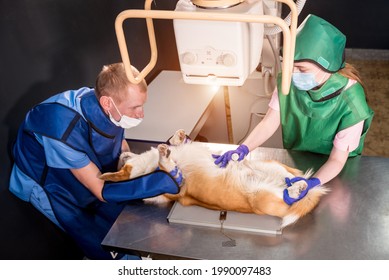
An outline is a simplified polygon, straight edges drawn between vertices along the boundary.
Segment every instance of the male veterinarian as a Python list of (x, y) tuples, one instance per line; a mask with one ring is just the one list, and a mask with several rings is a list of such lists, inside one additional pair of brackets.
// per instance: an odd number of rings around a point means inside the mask
[[(291, 199), (285, 191), (284, 198), (286, 203), (291, 204), (305, 196), (308, 190), (313, 187), (328, 182), (340, 173), (349, 157), (361, 154), (366, 134), (372, 121), (373, 113), (367, 104), (363, 86), (356, 70), (350, 65), (345, 62), (344, 52), (346, 37), (334, 26), (317, 16), (309, 15), (299, 28), (296, 38), (296, 45), (291, 89), (288, 96), (275, 91), (269, 105), (269, 110), (264, 118), (237, 149), (216, 157), (215, 163), (223, 168), (234, 156), (240, 161), (251, 151), (266, 141), (277, 129), (280, 124), (282, 125), (283, 144), (285, 148), (302, 151), (307, 151), (329, 155), (327, 162), (317, 171), (313, 178), (306, 180), (308, 187), (297, 199)], [(288, 185), (302, 178), (294, 178), (286, 180)], [(278, 87), (280, 87), (280, 79), (278, 79)]]
[[(16, 142), (13, 148), (14, 164), (10, 180), (10, 191), (23, 200), (31, 202), (34, 206), (52, 221), (71, 235), (89, 259), (112, 259), (113, 255), (101, 249), (101, 242), (124, 206), (125, 201), (154, 196), (164, 193), (178, 193), (178, 184), (169, 174), (159, 171), (131, 181), (116, 183), (106, 183), (98, 177), (103, 172), (116, 171), (120, 153), (130, 149), (124, 138), (124, 130), (138, 125), (144, 116), (143, 106), (147, 98), (147, 86), (145, 81), (137, 85), (131, 84), (126, 77), (123, 64), (118, 63), (103, 67), (96, 80), (95, 89), (85, 88), (63, 92), (48, 99), (30, 110), (19, 130)], [(116, 259), (129, 257), (121, 255), (114, 255)], [(133, 69), (135, 76), (137, 71)]]

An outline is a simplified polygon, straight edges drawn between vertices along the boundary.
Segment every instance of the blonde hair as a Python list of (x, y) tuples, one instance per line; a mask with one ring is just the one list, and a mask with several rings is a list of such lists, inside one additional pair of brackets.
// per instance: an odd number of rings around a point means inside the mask
[(356, 81), (361, 84), (366, 94), (366, 89), (362, 81), (359, 73), (357, 69), (352, 65), (348, 63), (346, 63), (344, 68), (341, 69), (337, 72), (340, 74), (345, 77)]
[[(97, 76), (95, 86), (95, 91), (97, 99), (100, 99), (101, 96), (107, 96), (112, 97), (116, 102), (120, 103), (127, 98), (127, 91), (128, 87), (132, 87), (136, 88), (142, 92), (147, 92), (147, 85), (145, 80), (143, 80), (138, 84), (134, 84), (129, 81), (126, 75), (125, 69), (123, 63), (114, 63), (116, 64), (105, 65)], [(135, 67), (131, 67), (135, 78), (139, 73), (139, 72)]]

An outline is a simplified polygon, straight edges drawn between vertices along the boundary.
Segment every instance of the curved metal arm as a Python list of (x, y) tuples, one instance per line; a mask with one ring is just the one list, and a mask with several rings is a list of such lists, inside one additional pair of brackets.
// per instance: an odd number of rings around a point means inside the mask
[[(291, 0), (277, 0), (275, 1), (281, 2), (289, 6), (289, 7), (291, 11), (291, 16), (290, 29), (291, 37), (290, 52), (291, 58), (290, 67), (289, 72), (290, 70), (290, 78), (293, 70), (293, 66), (295, 49), (296, 36), (298, 20), (298, 12), (296, 4)], [(285, 94), (288, 94), (286, 93), (282, 92)]]
[[(157, 48), (154, 29), (152, 19), (179, 19), (202, 20), (222, 21), (243, 22), (263, 23), (270, 24), (276, 24), (282, 29), (284, 46), (283, 47), (282, 80), (282, 94), (288, 94), (290, 86), (293, 66), (293, 61), (295, 42), (295, 36), (297, 25), (297, 10), (293, 0), (276, 0), (287, 4), (291, 8), (292, 18), (290, 31), (286, 23), (282, 19), (278, 17), (266, 15), (251, 15), (219, 13), (209, 13), (197, 12), (199, 13), (176, 11), (167, 11), (151, 10), (151, 0), (146, 0), (145, 6), (145, 10), (125, 10), (118, 15), (115, 22), (115, 29), (122, 59), (128, 79), (133, 83), (138, 84), (149, 74), (156, 64), (157, 58)], [(145, 18), (147, 24), (151, 53), (150, 61), (136, 78), (131, 71), (131, 64), (123, 29), (123, 21), (130, 18)]]

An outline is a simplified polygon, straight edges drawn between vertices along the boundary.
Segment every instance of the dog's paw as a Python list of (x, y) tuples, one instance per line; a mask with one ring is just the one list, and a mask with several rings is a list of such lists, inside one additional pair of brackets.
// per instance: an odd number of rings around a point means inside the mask
[(307, 187), (307, 183), (304, 181), (298, 181), (294, 183), (292, 183), (294, 184), (287, 189), (290, 198), (296, 199), (300, 196), (301, 192), (305, 190)]
[(169, 158), (170, 154), (170, 150), (168, 146), (169, 145), (163, 144), (159, 144), (157, 148), (159, 153), (160, 159), (161, 161), (161, 159), (165, 159)]
[(163, 195), (160, 195), (155, 197), (149, 198), (147, 198), (143, 199), (144, 202), (148, 204), (155, 204), (159, 205), (164, 204), (171, 202), (171, 200), (167, 198), (167, 197)]
[(158, 164), (160, 169), (170, 173), (176, 169), (176, 164), (170, 156), (171, 152), (168, 145), (166, 144), (161, 144), (157, 147), (159, 154), (159, 160)]
[(174, 134), (168, 141), (169, 144), (175, 146), (182, 145), (180, 144), (186, 143), (187, 137), (187, 136), (184, 130), (182, 129), (178, 129)]

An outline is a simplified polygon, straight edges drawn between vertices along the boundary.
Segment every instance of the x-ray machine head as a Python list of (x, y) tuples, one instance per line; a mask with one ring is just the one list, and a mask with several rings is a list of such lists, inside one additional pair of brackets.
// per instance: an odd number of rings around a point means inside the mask
[[(263, 0), (179, 0), (174, 11), (151, 10), (152, 0), (145, 0), (145, 10), (125, 10), (116, 17), (115, 28), (121, 55), (129, 80), (138, 84), (155, 66), (157, 59), (157, 48), (153, 23), (153, 19), (169, 19), (173, 20), (180, 65), (183, 79), (186, 83), (231, 86), (238, 86), (243, 84), (248, 76), (254, 71), (260, 61), (264, 35), (264, 24), (273, 25), (280, 29), (283, 35), (282, 62), (282, 93), (287, 94), (290, 88), (298, 13), (296, 5), (292, 0), (275, 0), (290, 7), (290, 25), (280, 17), (271, 15), (264, 15), (263, 6)], [(131, 64), (123, 29), (123, 21), (129, 18), (145, 18), (148, 31), (151, 53), (150, 61), (136, 78), (132, 75)]]

